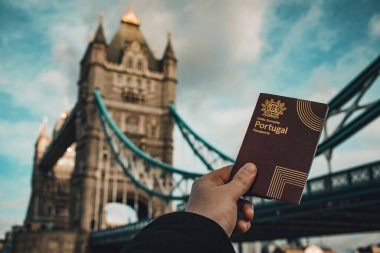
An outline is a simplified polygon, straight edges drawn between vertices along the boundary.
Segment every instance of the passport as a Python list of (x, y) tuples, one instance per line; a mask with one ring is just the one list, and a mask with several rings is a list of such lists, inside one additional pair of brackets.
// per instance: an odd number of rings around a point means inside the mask
[(230, 178), (231, 180), (238, 170), (246, 163), (250, 162), (256, 164), (258, 170), (255, 182), (252, 185), (246, 195), (270, 199), (275, 199), (296, 204), (300, 203), (303, 192), (325, 121), (328, 110), (328, 105), (321, 103), (305, 100), (269, 94), (261, 93), (259, 97), (231, 174)]

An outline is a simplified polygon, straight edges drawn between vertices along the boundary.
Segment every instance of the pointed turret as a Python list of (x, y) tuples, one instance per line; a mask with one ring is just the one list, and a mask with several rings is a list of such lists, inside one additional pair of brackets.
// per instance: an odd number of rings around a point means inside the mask
[(95, 43), (103, 44), (106, 45), (106, 41), (104, 33), (103, 28), (102, 22), (100, 22), (94, 38), (93, 41)]
[(172, 59), (176, 61), (177, 61), (172, 45), (171, 40), (171, 33), (168, 33), (168, 36), (166, 48), (164, 52), (163, 59)]
[(130, 7), (127, 12), (122, 17), (121, 22), (131, 24), (137, 26), (139, 26), (141, 24), (139, 19), (134, 12), (133, 8)]
[(41, 129), (36, 142), (35, 147), (35, 159), (36, 161), (40, 159), (43, 155), (47, 147), (50, 143), (51, 141), (51, 137), (47, 132), (47, 118), (45, 117), (41, 125)]
[(159, 60), (156, 59), (153, 54), (140, 29), (141, 22), (137, 16), (134, 12), (132, 8), (128, 8), (130, 9), (122, 16), (118, 30), (110, 42), (109, 47), (107, 47), (107, 60), (112, 63), (121, 64), (126, 48), (130, 46), (134, 42), (138, 43), (141, 48), (146, 52), (148, 63), (148, 67), (150, 71), (160, 71), (160, 65)]
[(93, 37), (92, 41), (89, 35), (89, 43), (86, 51), (81, 61), (81, 66), (80, 79), (83, 79), (85, 74), (88, 74), (87, 69), (86, 69), (88, 65), (94, 64), (94, 63), (103, 65), (106, 61), (106, 50), (107, 46), (103, 27), (103, 16), (104, 15), (100, 14), (99, 19), (99, 23), (94, 39)]
[(59, 118), (57, 120), (54, 126), (53, 133), (53, 138), (56, 138), (57, 135), (60, 130), (64, 124), (67, 118), (69, 117), (70, 113), (71, 112), (65, 111), (61, 113)]
[(96, 32), (95, 36), (93, 40), (94, 43), (98, 43), (106, 45), (106, 41), (103, 29), (103, 25), (104, 17), (103, 13), (100, 13), (99, 16), (99, 23), (98, 28)]
[(176, 86), (177, 80), (176, 73), (177, 65), (177, 61), (173, 48), (171, 40), (171, 35), (172, 34), (168, 33), (168, 39), (167, 44), (162, 60), (162, 68), (164, 76), (164, 89), (165, 97), (164, 95), (163, 105), (164, 107), (168, 106), (169, 103), (175, 103)]
[(32, 194), (29, 202), (28, 209), (25, 221), (25, 225), (28, 230), (36, 230), (41, 228), (41, 222), (39, 218), (41, 209), (40, 199), (44, 199), (45, 195), (43, 193), (43, 187), (47, 181), (46, 174), (43, 173), (38, 165), (40, 160), (43, 156), (51, 141), (51, 137), (47, 131), (47, 117), (45, 117), (40, 127), (40, 132), (37, 138), (35, 145), (34, 160), (32, 182)]
[(171, 39), (171, 35), (172, 34), (168, 33), (168, 39), (167, 44), (162, 60), (162, 65), (165, 77), (171, 79), (176, 80), (176, 70), (177, 60), (172, 46)]

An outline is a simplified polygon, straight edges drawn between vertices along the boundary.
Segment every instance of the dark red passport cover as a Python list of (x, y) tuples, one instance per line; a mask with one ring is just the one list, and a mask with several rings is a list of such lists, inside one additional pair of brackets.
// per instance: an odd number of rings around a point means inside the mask
[(251, 162), (257, 165), (258, 171), (256, 179), (247, 194), (264, 198), (276, 199), (292, 203), (299, 204), (302, 196), (303, 191), (322, 130), (328, 110), (327, 104), (269, 94), (261, 93), (259, 97), (241, 147), (235, 164), (231, 174), (231, 179), (245, 163)]

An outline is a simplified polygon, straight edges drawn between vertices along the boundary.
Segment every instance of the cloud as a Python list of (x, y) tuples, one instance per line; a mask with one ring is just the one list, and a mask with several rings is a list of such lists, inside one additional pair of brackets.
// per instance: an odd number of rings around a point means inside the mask
[[(311, 70), (314, 59), (313, 54), (321, 50), (328, 51), (334, 43), (334, 31), (323, 25), (324, 15), (324, 6), (319, 2), (312, 5), (307, 5), (305, 12), (295, 16), (295, 20), (291, 20), (287, 17), (281, 16), (271, 16), (271, 25), (275, 27), (274, 34), (269, 32), (267, 36), (267, 42), (272, 50), (268, 52), (256, 71), (254, 81), (260, 83), (266, 83), (266, 89), (276, 89), (286, 93), (289, 92), (294, 93), (293, 89), (302, 84), (301, 78), (305, 76)], [(292, 82), (291, 86), (284, 84)], [(282, 5), (276, 7), (280, 9)]]
[(22, 32), (16, 31), (14, 33), (8, 34), (3, 34), (2, 39), (1, 37), (2, 46), (7, 46), (13, 42), (18, 40), (22, 39), (24, 34)]
[(370, 20), (368, 30), (369, 36), (373, 38), (379, 38), (380, 36), (380, 16), (379, 14), (375, 14)]
[(66, 77), (56, 70), (49, 69), (39, 74), (35, 82), (39, 84), (44, 89), (51, 89), (52, 94), (63, 94), (66, 92), (68, 84)]
[[(166, 32), (170, 30), (173, 34), (173, 44), (179, 59), (180, 84), (179, 99), (183, 100), (182, 95), (188, 92), (196, 94), (199, 88), (205, 90), (220, 89), (220, 96), (227, 96), (234, 84), (241, 84), (245, 82), (248, 69), (244, 68), (237, 69), (229, 67), (242, 61), (248, 64), (257, 62), (265, 45), (261, 33), (265, 23), (265, 16), (271, 5), (272, 1), (245, 1), (238, 5), (228, 2), (221, 4), (214, 2), (195, 1), (185, 6), (175, 6), (178, 10), (171, 10), (172, 2), (168, 1), (161, 2), (140, 1), (132, 3), (142, 22), (141, 28), (153, 50), (160, 57), (166, 42)], [(41, 7), (33, 1), (28, 1), (24, 4), (10, 3), (35, 17), (33, 21), (37, 27), (46, 27), (47, 39), (51, 41), (51, 58), (52, 66), (48, 73), (39, 73), (32, 85), (37, 87), (42, 75), (57, 79), (52, 83), (54, 87), (46, 87), (40, 96), (33, 94), (34, 99), (17, 98), (17, 90), (20, 86), (7, 91), (16, 97), (17, 103), (25, 106), (25, 102), (33, 103), (32, 109), (39, 115), (43, 113), (53, 116), (38, 105), (37, 101), (43, 101), (53, 99), (60, 102), (60, 97), (68, 97), (74, 101), (79, 70), (79, 61), (85, 50), (87, 31), (95, 31), (99, 10), (105, 14), (105, 29), (108, 41), (112, 38), (122, 13), (127, 7), (122, 1), (118, 1), (112, 5), (104, 5), (100, 1), (90, 2), (86, 0), (77, 1), (74, 5), (67, 4), (66, 8), (73, 11), (64, 12), (54, 4), (46, 2), (47, 8), (55, 11), (44, 15), (36, 15), (36, 12), (41, 11)], [(61, 86), (60, 93), (54, 94), (48, 91)], [(202, 23), (185, 22), (183, 20), (196, 20)], [(112, 15), (108, 13), (120, 13), (120, 15)], [(214, 31), (220, 36), (213, 36)], [(22, 85), (28, 82), (21, 80)], [(94, 8), (87, 8), (91, 4)], [(182, 101), (187, 104), (187, 100)]]
[[(64, 111), (64, 98), (70, 97), (69, 88), (70, 83), (67, 77), (61, 72), (55, 69), (47, 68), (39, 73), (37, 75), (33, 80), (25, 76), (17, 74), (17, 70), (9, 77), (4, 77), (0, 78), (0, 87), (2, 87), (2, 91), (10, 95), (16, 105), (28, 109), (28, 111), (35, 115), (40, 115), (40, 118), (47, 116), (51, 119), (56, 119), (60, 115), (57, 113)], [(25, 129), (24, 132), (28, 130)]]
[[(352, 80), (372, 61), (375, 54), (374, 50), (364, 46), (358, 46), (345, 53), (336, 60), (335, 63), (330, 61), (329, 63), (323, 62), (312, 69), (308, 77), (304, 82), (305, 87), (309, 88), (301, 91), (305, 93), (301, 95), (307, 95), (310, 100), (315, 99), (316, 101), (327, 102), (331, 99), (345, 86)], [(310, 90), (314, 91), (310, 94)]]
[[(167, 9), (166, 5), (158, 1), (154, 2), (141, 1), (139, 5), (135, 7), (137, 14), (142, 17), (140, 18), (142, 23), (141, 28), (148, 43), (150, 44), (151, 48), (155, 54), (156, 58), (161, 58), (163, 54), (167, 41), (167, 33), (172, 33), (173, 39), (177, 38), (176, 28), (175, 28), (178, 21), (178, 17), (174, 13)], [(175, 43), (173, 47), (177, 50), (181, 50), (183, 42), (181, 43)], [(140, 15), (137, 11), (142, 10)]]
[[(49, 32), (52, 42), (51, 57), (52, 63), (53, 61), (55, 71), (66, 78), (66, 84), (64, 92), (74, 96), (76, 93), (77, 87), (76, 83), (79, 78), (80, 65), (79, 62), (84, 54), (86, 42), (87, 42), (86, 37), (88, 32), (84, 25), (74, 17), (70, 22), (62, 23), (52, 26)], [(63, 93), (57, 93), (58, 96)]]
[[(242, 135), (239, 131), (245, 128), (244, 123), (248, 120), (250, 113), (248, 112), (252, 107), (261, 85), (257, 83), (253, 86), (249, 76), (252, 69), (261, 59), (262, 53), (269, 48), (263, 36), (263, 29), (268, 25), (267, 18), (274, 4), (272, 1), (243, 1), (238, 4), (227, 1), (222, 4), (218, 2), (195, 1), (187, 5), (182, 18), (193, 21), (184, 24), (177, 28), (177, 38), (182, 42), (177, 52), (179, 60), (178, 109), (195, 129), (221, 149), (230, 154), (235, 154)], [(220, 136), (228, 136), (228, 138), (220, 138)], [(225, 122), (218, 122), (223, 118)], [(231, 125), (224, 125), (230, 121)], [(214, 135), (219, 131), (219, 136)], [(232, 116), (233, 121), (229, 120)]]
[(229, 53), (234, 61), (229, 64), (232, 64), (236, 62), (250, 64), (254, 64), (259, 60), (262, 53), (268, 46), (265, 41), (262, 33), (265, 27), (267, 13), (272, 6), (273, 8), (273, 1), (245, 1), (244, 4), (235, 5), (235, 8), (228, 8), (231, 6), (228, 6), (226, 18), (229, 25), (227, 26), (229, 43), (230, 46)]
[(18, 161), (21, 165), (31, 164), (33, 158), (34, 148), (34, 142), (37, 137), (40, 123), (27, 121), (15, 122), (10, 122), (6, 120), (0, 119), (0, 130), (3, 134), (0, 135), (0, 143), (4, 144), (0, 146), (0, 154), (10, 159), (14, 159)]
[[(261, 33), (266, 23), (266, 14), (270, 9), (272, 2), (254, 1), (243, 1), (239, 4), (227, 1), (219, 4), (221, 2), (211, 1), (207, 2), (197, 1), (195, 3), (187, 6), (181, 18), (177, 17), (180, 22), (181, 26), (176, 26), (174, 31), (175, 39), (179, 39), (180, 43), (177, 53), (179, 60), (179, 72), (181, 89), (179, 91), (179, 99), (183, 93), (187, 98), (189, 92), (196, 91), (200, 89), (204, 92), (218, 92), (219, 97), (228, 95), (236, 84), (240, 85), (246, 78), (247, 72), (260, 58), (262, 51), (265, 50), (266, 44)], [(176, 46), (176, 42), (174, 39), (174, 46)], [(185, 98), (182, 102), (186, 103)]]

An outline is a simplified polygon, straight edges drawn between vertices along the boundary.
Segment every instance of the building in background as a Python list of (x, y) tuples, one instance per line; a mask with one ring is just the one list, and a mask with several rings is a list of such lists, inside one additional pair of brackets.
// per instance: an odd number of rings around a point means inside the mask
[(370, 245), (366, 247), (360, 247), (355, 250), (355, 253), (380, 253), (380, 244), (375, 245), (374, 243), (374, 245)]
[(290, 242), (286, 245), (280, 246), (273, 242), (244, 242), (241, 247), (241, 251), (237, 250), (237, 252), (248, 253), (337, 253), (334, 250), (326, 247), (321, 247), (314, 245), (305, 246), (301, 245), (300, 240), (295, 240), (298, 243)]

